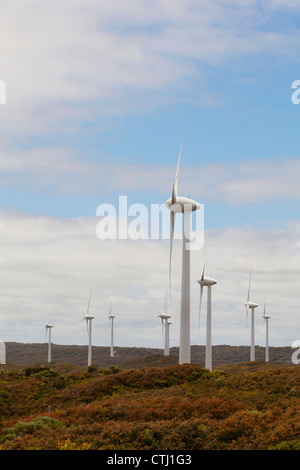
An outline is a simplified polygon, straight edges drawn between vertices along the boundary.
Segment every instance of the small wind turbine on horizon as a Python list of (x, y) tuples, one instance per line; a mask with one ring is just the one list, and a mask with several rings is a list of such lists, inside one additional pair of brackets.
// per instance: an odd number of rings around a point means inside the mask
[(170, 247), (169, 270), (169, 280), (170, 296), (171, 294), (171, 265), (176, 213), (183, 213), (183, 225), (182, 232), (183, 236), (182, 255), (181, 295), (180, 322), (180, 336), (179, 359), (179, 364), (190, 363), (190, 251), (188, 245), (190, 241), (191, 212), (199, 209), (201, 204), (187, 197), (178, 196), (178, 178), (180, 161), (184, 139), (183, 139), (178, 160), (176, 173), (172, 191), (172, 196), (165, 203), (170, 211)]
[(270, 318), (270, 316), (266, 314), (266, 301), (265, 299), (263, 315), (262, 317), (264, 320), (266, 328), (266, 337), (265, 356), (265, 362), (269, 362), (269, 327), (268, 322)]
[(89, 367), (92, 363), (92, 321), (95, 317), (94, 316), (89, 314), (90, 300), (91, 300), (92, 290), (91, 290), (88, 302), (87, 311), (86, 315), (83, 317), (82, 321), (86, 320), (87, 329), (88, 335), (88, 365)]
[(200, 284), (200, 295), (199, 316), (199, 320), (200, 318), (201, 307), (203, 292), (203, 288), (207, 286), (207, 312), (206, 335), (206, 340), (205, 361), (205, 367), (211, 371), (212, 371), (212, 344), (211, 319), (212, 310), (211, 303), (211, 287), (218, 283), (215, 279), (208, 277), (204, 275), (205, 268), (205, 264), (204, 264), (201, 277), (197, 282)]
[(48, 336), (48, 363), (52, 362), (51, 361), (51, 330), (53, 327), (53, 325), (49, 324), (49, 321), (47, 321), (47, 323), (45, 327), (46, 329), (45, 337), (47, 338), (47, 334)]
[(248, 317), (248, 309), (252, 310), (251, 311), (251, 338), (250, 357), (250, 361), (255, 361), (255, 342), (254, 335), (255, 337), (254, 328), (255, 320), (254, 315), (254, 311), (258, 306), (259, 305), (251, 301), (250, 300), (250, 287), (251, 283), (252, 269), (250, 272), (248, 289), (247, 302), (245, 303), (246, 311), (246, 317)]
[(115, 315), (112, 315), (112, 301), (111, 301), (109, 317), (109, 321), (111, 330), (111, 338), (110, 353), (110, 357), (115, 357), (116, 353), (116, 351), (114, 351), (113, 343), (114, 341), (114, 327), (113, 323), (114, 321)]
[(165, 297), (165, 299), (163, 309), (163, 313), (157, 316), (161, 318), (162, 332), (162, 337), (164, 345), (164, 354), (165, 356), (169, 355), (169, 325), (172, 323), (168, 320), (172, 317), (167, 312), (167, 300), (168, 290)]

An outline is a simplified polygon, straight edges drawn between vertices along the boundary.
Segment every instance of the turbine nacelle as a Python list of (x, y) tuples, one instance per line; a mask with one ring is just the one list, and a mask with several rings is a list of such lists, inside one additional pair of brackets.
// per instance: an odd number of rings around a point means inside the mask
[(245, 307), (251, 308), (255, 309), (254, 308), (258, 307), (258, 304), (254, 303), (255, 302), (248, 301), (245, 305)]
[(157, 316), (159, 317), (163, 320), (167, 320), (172, 316), (166, 313), (163, 313)]
[(262, 318), (264, 319), (268, 319), (271, 317), (268, 315), (263, 315)]
[(91, 320), (95, 318), (93, 315), (88, 314), (84, 316), (83, 320)]
[(215, 279), (208, 277), (204, 277), (197, 280), (197, 282), (202, 286), (211, 286), (217, 284), (217, 281)]
[(165, 203), (169, 210), (175, 213), (179, 213), (190, 212), (200, 209), (200, 204), (196, 201), (190, 198), (182, 196), (176, 196), (176, 198), (175, 203), (172, 197), (168, 199)]

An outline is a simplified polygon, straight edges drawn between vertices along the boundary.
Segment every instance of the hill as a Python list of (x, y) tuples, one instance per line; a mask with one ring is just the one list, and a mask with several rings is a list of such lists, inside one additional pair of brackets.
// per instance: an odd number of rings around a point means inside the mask
[[(117, 353), (116, 357), (111, 358), (109, 354), (109, 347), (93, 346), (92, 350), (93, 354), (93, 363), (99, 367), (107, 367), (115, 365), (121, 368), (133, 368), (147, 366), (168, 366), (177, 364), (179, 352), (177, 347), (170, 349), (170, 356), (164, 356), (161, 349), (137, 347), (116, 347)], [(28, 343), (6, 342), (7, 362), (22, 366), (31, 364), (44, 363), (47, 361), (47, 343)], [(212, 347), (213, 365), (214, 368), (226, 364), (231, 364), (243, 362), (247, 362), (249, 359), (250, 350), (249, 346), (239, 346), (217, 345)], [(52, 359), (53, 363), (70, 363), (84, 367), (87, 365), (87, 346), (52, 344)], [(274, 363), (292, 365), (291, 358), (294, 349), (290, 347), (270, 347), (270, 362)], [(205, 347), (195, 345), (191, 347), (191, 362), (203, 366), (205, 362)], [(265, 351), (264, 347), (256, 346), (256, 361), (264, 361), (264, 357)]]

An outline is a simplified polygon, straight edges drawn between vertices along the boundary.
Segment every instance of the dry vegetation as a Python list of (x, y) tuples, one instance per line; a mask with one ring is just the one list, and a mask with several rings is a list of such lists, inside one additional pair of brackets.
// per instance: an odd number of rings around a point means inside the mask
[(4, 366), (0, 376), (0, 449), (27, 449), (146, 450), (239, 450), (277, 449), (300, 450), (300, 368), (296, 366), (247, 362), (225, 366), (211, 373), (197, 364), (162, 367), (144, 367), (122, 370), (115, 366), (108, 368), (92, 367), (88, 369), (71, 364), (61, 363), (47, 367), (32, 367)]

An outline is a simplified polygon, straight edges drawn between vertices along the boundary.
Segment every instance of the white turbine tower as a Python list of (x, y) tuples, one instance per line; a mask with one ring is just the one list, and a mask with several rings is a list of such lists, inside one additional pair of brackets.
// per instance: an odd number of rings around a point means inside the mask
[(53, 325), (49, 324), (49, 321), (47, 321), (47, 323), (45, 327), (46, 329), (46, 339), (48, 333), (48, 363), (52, 362), (51, 361), (51, 330), (53, 327)]
[(116, 351), (114, 351), (114, 346), (113, 348), (114, 340), (114, 326), (113, 324), (115, 316), (113, 315), (112, 314), (112, 301), (111, 301), (109, 317), (109, 321), (111, 330), (111, 338), (110, 353), (110, 357), (115, 357), (116, 353)]
[(89, 314), (90, 301), (92, 292), (92, 290), (91, 290), (88, 302), (87, 312), (85, 316), (83, 317), (82, 321), (86, 320), (87, 329), (88, 335), (88, 365), (89, 367), (92, 363), (92, 321), (95, 317), (94, 316)]
[(190, 363), (190, 249), (189, 251), (190, 235), (191, 212), (199, 209), (201, 204), (187, 197), (178, 196), (178, 175), (183, 143), (182, 143), (179, 156), (174, 184), (173, 183), (172, 196), (165, 203), (170, 211), (170, 249), (169, 272), (169, 276), (170, 294), (171, 292), (171, 265), (176, 213), (183, 213), (183, 230), (182, 261), (181, 297), (180, 324), (180, 337), (179, 360), (179, 364)]
[(211, 318), (212, 314), (211, 299), (211, 287), (218, 282), (212, 278), (205, 276), (204, 274), (205, 264), (202, 271), (201, 278), (197, 281), (200, 285), (200, 296), (199, 317), (200, 315), (202, 298), (203, 292), (203, 288), (207, 286), (207, 312), (206, 335), (206, 344), (205, 363), (205, 367), (211, 371), (212, 371), (212, 347)]
[(265, 309), (266, 305), (266, 301), (264, 305), (264, 310), (262, 318), (263, 318), (266, 326), (266, 340), (265, 357), (265, 362), (269, 362), (269, 328), (268, 321), (270, 318), (270, 316), (266, 314)]
[(0, 340), (0, 364), (6, 364), (6, 345), (4, 341)]
[(249, 281), (248, 291), (247, 302), (245, 303), (246, 311), (246, 316), (248, 316), (248, 309), (252, 310), (251, 311), (251, 338), (250, 357), (250, 361), (255, 361), (255, 347), (254, 330), (254, 326), (255, 322), (254, 313), (255, 308), (259, 305), (251, 301), (250, 300), (250, 288), (252, 271), (250, 272)]
[(169, 356), (169, 344), (170, 342), (169, 337), (170, 339), (169, 332), (170, 326), (172, 323), (168, 318), (165, 322), (165, 348), (164, 355)]

